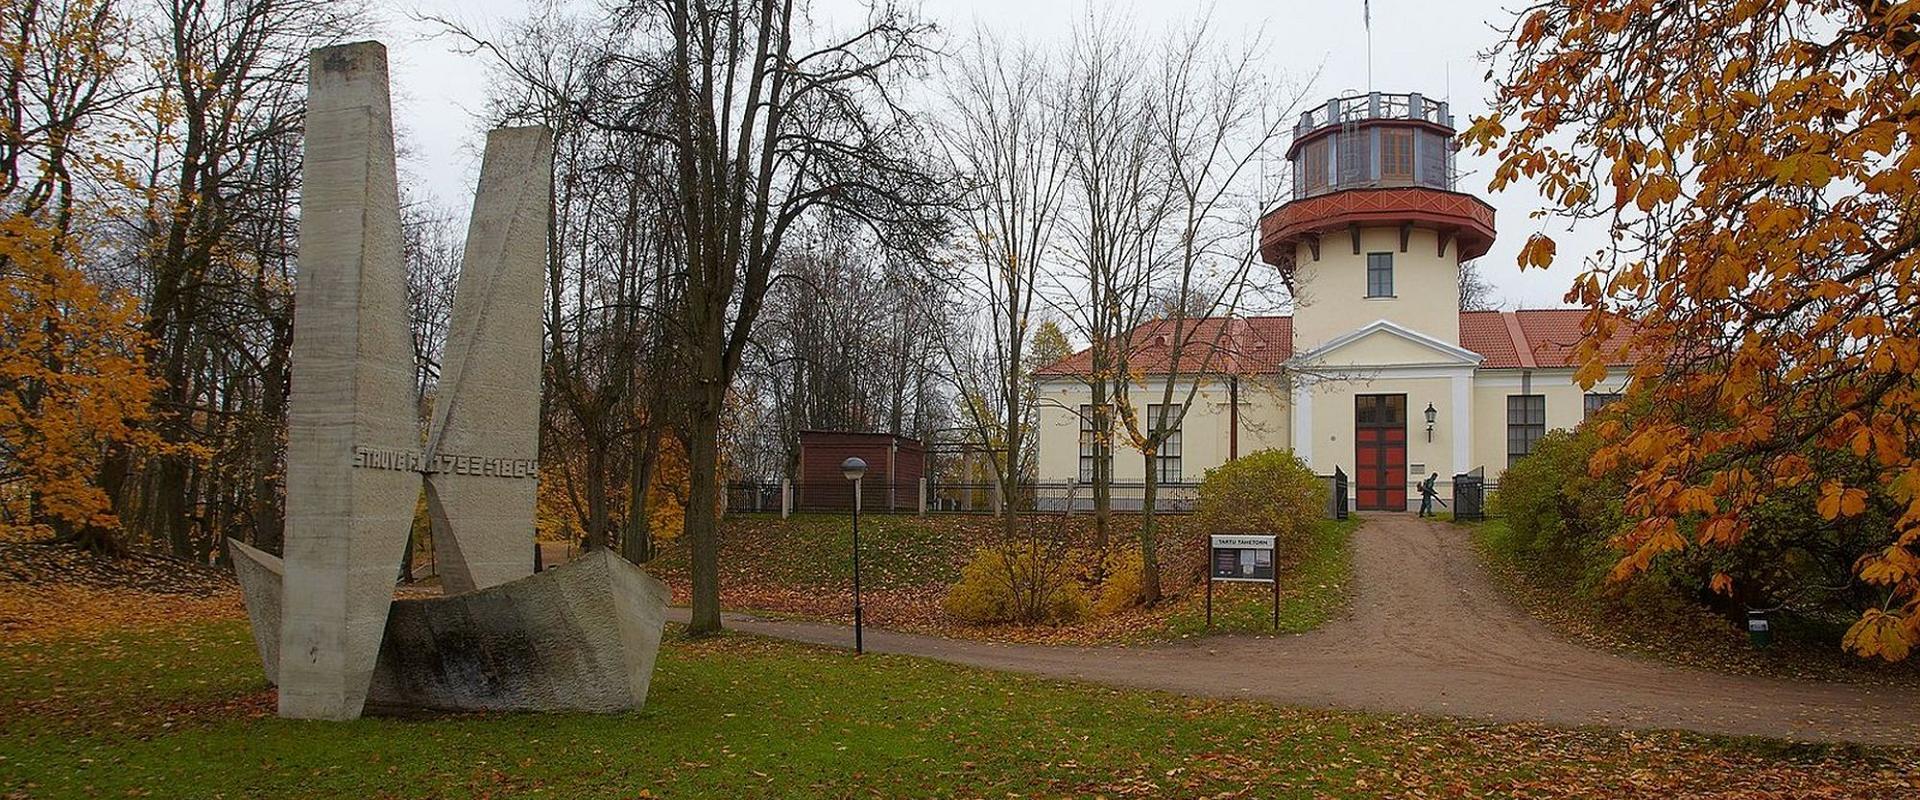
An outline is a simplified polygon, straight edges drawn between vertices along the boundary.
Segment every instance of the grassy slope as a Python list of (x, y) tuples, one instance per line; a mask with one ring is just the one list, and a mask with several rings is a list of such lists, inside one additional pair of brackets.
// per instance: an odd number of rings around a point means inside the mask
[[(1279, 633), (1301, 633), (1315, 628), (1337, 615), (1344, 607), (1351, 592), (1351, 534), (1362, 523), (1358, 516), (1341, 521), (1323, 520), (1313, 538), (1301, 551), (1297, 567), (1280, 578)], [(1214, 632), (1260, 633), (1274, 631), (1271, 588), (1264, 584), (1223, 583), (1214, 585)], [(1200, 590), (1183, 598), (1154, 632), (1165, 637), (1184, 637), (1205, 633), (1204, 585)]]
[(1581, 589), (1581, 577), (1571, 567), (1524, 556), (1515, 548), (1509, 523), (1496, 519), (1469, 525), (1476, 544), (1500, 586), (1531, 613), (1566, 634), (1594, 646), (1722, 672), (1867, 683), (1920, 684), (1920, 661), (1897, 664), (1864, 661), (1843, 652), (1830, 639), (1785, 628), (1777, 631), (1776, 644), (1768, 650), (1753, 649), (1743, 631), (1719, 616), (1677, 603), (1633, 602), (1591, 594)]
[(865, 657), (739, 636), (690, 644), (675, 638), (663, 652), (647, 710), (627, 715), (474, 715), (412, 720), (370, 719), (344, 724), (284, 721), (271, 716), (272, 694), (260, 677), (243, 621), (184, 623), (168, 631), (19, 644), (0, 650), (0, 796), (63, 797), (767, 797), (1093, 795), (1199, 796), (1246, 790), (1248, 796), (1374, 797), (1380, 794), (1566, 796), (1739, 793), (1743, 796), (1898, 796), (1920, 785), (1915, 753), (1782, 746), (1671, 734), (1624, 734), (1284, 709), (1253, 703), (1208, 701), (1011, 676), (902, 657)]
[[(863, 576), (868, 623), (884, 627), (953, 636), (1056, 642), (1146, 642), (1206, 634), (1202, 585), (1194, 582), (1204, 561), (1202, 537), (1185, 530), (1186, 516), (1162, 516), (1161, 552), (1164, 587), (1171, 599), (1154, 609), (1137, 610), (1066, 629), (977, 628), (958, 625), (941, 613), (937, 603), (976, 548), (1000, 535), (998, 519), (988, 516), (935, 515), (930, 517), (870, 515), (862, 519)], [(769, 516), (735, 517), (723, 531), (722, 583), (724, 605), (729, 609), (850, 622), (851, 551), (849, 519), (843, 515), (800, 514), (784, 520)], [(1349, 541), (1359, 519), (1322, 522), (1315, 537), (1298, 554), (1298, 566), (1282, 577), (1280, 633), (1296, 633), (1312, 629), (1338, 613), (1345, 603), (1350, 583)], [(1214, 632), (1271, 633), (1271, 589), (1264, 585), (1222, 584), (1216, 587)], [(1051, 516), (1027, 517), (1026, 524), (1050, 526), (1048, 534), (1083, 543), (1091, 540), (1092, 518)], [(685, 602), (685, 548), (674, 544), (649, 566), (675, 586), (677, 596)], [(1136, 538), (1137, 515), (1115, 515), (1112, 536), (1122, 546)]]

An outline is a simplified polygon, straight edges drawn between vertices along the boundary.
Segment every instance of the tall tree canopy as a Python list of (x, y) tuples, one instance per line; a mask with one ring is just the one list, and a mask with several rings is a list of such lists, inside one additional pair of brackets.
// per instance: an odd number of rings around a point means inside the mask
[[(1624, 554), (1615, 575), (1629, 576), (1668, 552), (1738, 548), (1762, 504), (1803, 497), (1833, 529), (1879, 523), (1885, 544), (1856, 563), (1856, 576), (1882, 598), (1853, 624), (1845, 643), (1858, 654), (1898, 661), (1920, 640), (1920, 281), (1920, 86), (1920, 3), (1873, 0), (1753, 0), (1705, 4), (1680, 0), (1571, 0), (1536, 4), (1518, 15), (1507, 41), (1490, 54), (1500, 78), (1493, 107), (1466, 135), (1482, 152), (1498, 151), (1492, 189), (1535, 183), (1555, 215), (1610, 225), (1611, 245), (1589, 256), (1568, 297), (1588, 305), (1579, 378), (1590, 385), (1623, 355), (1642, 354), (1632, 390), (1650, 400), (1644, 420), (1604, 423), (1592, 469), (1631, 468), (1636, 475), (1625, 503), (1633, 525), (1616, 539)], [(1520, 254), (1521, 267), (1547, 267), (1557, 256), (1554, 239), (1536, 234)], [(1815, 467), (1811, 453), (1848, 452), (1863, 466), (1844, 475)]]

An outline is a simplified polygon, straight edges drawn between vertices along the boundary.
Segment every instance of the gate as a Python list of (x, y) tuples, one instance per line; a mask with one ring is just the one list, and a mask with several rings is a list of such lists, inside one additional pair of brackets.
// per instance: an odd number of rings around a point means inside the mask
[(1483, 467), (1477, 467), (1468, 473), (1455, 475), (1453, 479), (1453, 516), (1456, 521), (1480, 521), (1485, 519), (1485, 480)]
[(1328, 513), (1330, 518), (1338, 520), (1346, 520), (1349, 515), (1348, 500), (1349, 478), (1342, 468), (1337, 467), (1330, 481), (1331, 488)]

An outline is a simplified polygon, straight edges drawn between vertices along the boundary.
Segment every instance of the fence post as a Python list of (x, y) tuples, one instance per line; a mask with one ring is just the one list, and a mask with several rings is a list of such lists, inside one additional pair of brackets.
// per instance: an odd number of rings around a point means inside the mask
[(790, 517), (792, 512), (792, 487), (790, 478), (782, 478), (780, 485), (781, 518), (785, 519)]
[(926, 477), (921, 477), (918, 481), (917, 504), (917, 515), (921, 516), (925, 516), (927, 512), (927, 505), (928, 485)]
[(994, 517), (998, 517), (1002, 514), (1004, 501), (1003, 494), (1003, 487), (1001, 481), (997, 480), (992, 483), (991, 505)]

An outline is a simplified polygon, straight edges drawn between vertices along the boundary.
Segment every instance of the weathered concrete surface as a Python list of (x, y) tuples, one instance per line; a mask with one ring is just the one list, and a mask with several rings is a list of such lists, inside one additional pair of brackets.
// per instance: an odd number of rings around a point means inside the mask
[[(450, 710), (581, 710), (601, 712), (634, 709), (644, 706), (662, 634), (669, 591), (662, 582), (611, 552), (602, 549), (558, 568), (484, 590), (447, 597), (394, 601), (366, 702), (380, 706)], [(278, 609), (282, 593), (281, 559), (234, 541), (236, 571), (246, 598), (257, 642), (265, 642), (278, 624), (278, 616), (263, 616), (255, 610)], [(263, 645), (259, 651), (268, 682), (277, 683), (276, 651)]]
[(315, 50), (310, 60), (297, 297), (292, 355), (294, 365), (288, 420), (285, 590), (279, 654), (280, 714), (297, 718), (351, 719), (359, 716), (375, 662), (421, 479), (414, 471), (355, 467), (356, 447), (417, 452), (418, 437), (413, 408), (413, 359), (406, 308), (386, 52), (379, 43), (365, 42)]
[(662, 634), (668, 591), (664, 584), (608, 550), (600, 550), (561, 567), (501, 585), (449, 597), (395, 601), (372, 685), (370, 702), (381, 705), (452, 710), (580, 710), (602, 712), (635, 709), (644, 705)]
[[(538, 457), (539, 377), (553, 136), (546, 127), (497, 129), (489, 133), (467, 237), (428, 447), (429, 458), (439, 454), (478, 455), (531, 462)], [(440, 575), (449, 594), (493, 586), (532, 574), (533, 519), (536, 485), (534, 475), (506, 476), (439, 471), (427, 476), (428, 501)]]
[(282, 613), (284, 570), (282, 559), (229, 537), (227, 541), (232, 555), (236, 578), (241, 587), (256, 647), (268, 682), (278, 685), (279, 648)]

